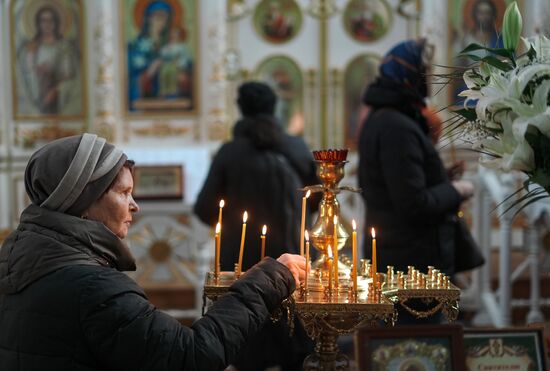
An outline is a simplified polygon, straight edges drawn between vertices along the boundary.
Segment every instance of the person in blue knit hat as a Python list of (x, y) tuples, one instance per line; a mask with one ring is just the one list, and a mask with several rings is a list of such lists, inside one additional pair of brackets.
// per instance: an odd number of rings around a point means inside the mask
[[(385, 271), (387, 265), (392, 265), (397, 270), (406, 272), (409, 264), (425, 272), (430, 265), (449, 275), (454, 273), (455, 216), (461, 203), (473, 195), (473, 185), (470, 181), (450, 179), (434, 146), (427, 121), (422, 113), (426, 106), (425, 100), (428, 95), (427, 69), (432, 51), (425, 40), (407, 40), (397, 44), (385, 55), (380, 66), (380, 75), (365, 91), (363, 102), (370, 108), (360, 133), (358, 147), (360, 161), (359, 166), (359, 182), (367, 209), (365, 230), (370, 231), (374, 226), (378, 245), (377, 254), (379, 271)], [(366, 257), (371, 257), (371, 239), (365, 239), (363, 250)], [(406, 321), (405, 314), (400, 314), (402, 322)]]

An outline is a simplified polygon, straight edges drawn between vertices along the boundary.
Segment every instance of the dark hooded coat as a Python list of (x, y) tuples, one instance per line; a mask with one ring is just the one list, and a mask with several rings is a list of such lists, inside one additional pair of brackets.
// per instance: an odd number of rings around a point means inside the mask
[(189, 328), (181, 325), (174, 319), (158, 310), (149, 302), (141, 288), (130, 278), (119, 271), (127, 253), (124, 243), (100, 223), (31, 205), (22, 213), (20, 225), (6, 240), (0, 251), (0, 371), (36, 371), (175, 370), (220, 370), (230, 363), (248, 338), (257, 332), (269, 318), (270, 314), (294, 289), (294, 280), (287, 267), (268, 257), (252, 269), (230, 288), (228, 294), (221, 297), (202, 318)]
[[(266, 125), (279, 125), (268, 118), (257, 117), (244, 119), (235, 124), (233, 140), (223, 145), (213, 159), (208, 175), (195, 203), (194, 210), (201, 220), (214, 227), (218, 217), (218, 206), (220, 199), (224, 199), (226, 206), (223, 211), (221, 262), (221, 270), (234, 270), (234, 265), (238, 260), (243, 212), (247, 211), (249, 215), (243, 260), (243, 271), (255, 264), (260, 258), (260, 235), (263, 224), (267, 225), (266, 255), (276, 257), (284, 253), (299, 253), (299, 246), (301, 215), (301, 201), (303, 193), (298, 190), (307, 185), (313, 185), (318, 183), (315, 164), (311, 153), (301, 138), (288, 135), (282, 132), (282, 128), (277, 128), (280, 139), (277, 144), (264, 147), (253, 137), (262, 130), (260, 121), (266, 120)], [(309, 207), (310, 212), (316, 206), (312, 202)]]
[[(376, 228), (378, 268), (382, 273), (387, 265), (393, 265), (396, 270), (406, 271), (409, 264), (425, 272), (429, 264), (451, 275), (454, 269), (454, 223), (450, 221), (456, 213), (462, 199), (449, 180), (441, 160), (428, 134), (428, 127), (420, 112), (423, 103), (416, 94), (403, 85), (382, 77), (368, 87), (363, 101), (372, 108), (361, 130), (359, 141), (359, 184), (367, 207), (366, 226), (369, 232), (371, 227)], [(368, 257), (372, 256), (370, 239), (365, 239), (364, 252)]]

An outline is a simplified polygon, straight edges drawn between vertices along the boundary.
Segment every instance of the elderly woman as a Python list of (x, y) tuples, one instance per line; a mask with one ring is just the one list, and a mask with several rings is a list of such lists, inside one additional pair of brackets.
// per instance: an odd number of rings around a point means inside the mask
[(25, 186), (32, 203), (21, 215), (19, 227), (6, 240), (0, 252), (0, 370), (206, 370), (220, 370), (230, 363), (247, 338), (254, 335), (264, 324), (273, 310), (292, 293), (305, 267), (305, 260), (298, 256), (286, 254), (277, 259), (267, 258), (253, 267), (190, 328), (182, 326), (174, 319), (156, 309), (147, 299), (142, 289), (122, 271), (135, 270), (135, 261), (128, 247), (122, 240), (127, 234), (133, 215), (140, 209), (132, 197), (132, 164), (121, 151), (95, 135), (86, 134), (55, 140), (33, 154), (25, 170)]

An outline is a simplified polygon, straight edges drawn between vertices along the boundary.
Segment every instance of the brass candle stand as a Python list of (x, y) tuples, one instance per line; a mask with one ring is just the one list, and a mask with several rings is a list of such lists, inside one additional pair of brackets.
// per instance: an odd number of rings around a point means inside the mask
[[(432, 316), (438, 312), (442, 312), (446, 319), (451, 322), (457, 319), (459, 309), (460, 289), (450, 282), (450, 278), (437, 270), (433, 267), (428, 267), (428, 273), (422, 273), (412, 266), (409, 265), (407, 275), (402, 272), (393, 273), (393, 267), (388, 266), (388, 271), (384, 276), (383, 295), (395, 304), (400, 306), (417, 318), (426, 318)], [(413, 308), (407, 304), (412, 299), (420, 299), (432, 307), (423, 311)]]
[[(341, 190), (360, 191), (354, 188), (337, 186), (344, 175), (344, 167), (346, 162), (347, 150), (313, 151), (318, 167), (317, 173), (323, 184), (305, 187), (304, 191), (323, 192), (323, 197), (320, 204), (318, 217), (309, 234), (311, 243), (320, 254), (320, 258), (313, 263), (307, 279), (307, 290), (304, 284), (293, 293), (287, 311), (290, 318), (296, 314), (303, 324), (308, 335), (316, 342), (315, 351), (304, 360), (304, 370), (312, 371), (349, 370), (349, 361), (345, 355), (339, 353), (337, 343), (338, 336), (353, 332), (361, 326), (374, 325), (382, 321), (393, 324), (397, 318), (396, 306), (401, 306), (417, 318), (425, 318), (442, 311), (449, 321), (455, 320), (458, 314), (459, 289), (450, 283), (449, 278), (430, 266), (427, 273), (422, 273), (410, 266), (407, 272), (395, 272), (389, 266), (386, 273), (377, 273), (374, 281), (369, 260), (362, 259), (357, 268), (357, 290), (354, 290), (353, 277), (354, 267), (349, 258), (339, 252), (345, 245), (350, 236), (341, 217), (339, 205), (336, 196)], [(226, 291), (232, 283), (241, 276), (237, 269), (233, 272), (210, 272), (207, 276), (204, 288), (203, 301), (203, 313), (206, 305), (206, 299), (215, 300)], [(433, 304), (428, 310), (420, 311), (408, 305), (410, 299), (419, 299), (428, 304)], [(289, 324), (293, 323), (289, 317)]]
[(380, 321), (393, 323), (396, 318), (394, 305), (390, 300), (383, 296), (380, 290), (373, 287), (371, 279), (366, 275), (366, 269), (358, 280), (358, 289), (355, 293), (350, 276), (340, 279), (339, 287), (329, 286), (328, 275), (321, 268), (317, 268), (308, 278), (308, 292), (302, 287), (294, 293), (294, 311), (301, 320), (308, 335), (316, 342), (315, 351), (304, 360), (303, 370), (349, 370), (350, 365), (348, 357), (340, 353), (337, 344), (338, 337), (353, 332), (360, 327), (369, 325), (374, 326)]
[(322, 151), (313, 151), (313, 155), (317, 166), (317, 174), (322, 183), (321, 185), (309, 186), (304, 189), (313, 192), (322, 192), (323, 196), (319, 206), (318, 218), (311, 229), (310, 233), (312, 245), (319, 253), (319, 257), (317, 261), (313, 263), (313, 268), (320, 268), (325, 271), (328, 267), (327, 260), (327, 255), (329, 246), (334, 249), (334, 264), (338, 266), (338, 269), (334, 268), (342, 278), (350, 274), (350, 265), (340, 257), (338, 253), (345, 245), (350, 236), (341, 218), (340, 207), (337, 198), (337, 194), (344, 190), (355, 192), (360, 192), (360, 189), (349, 187), (340, 187), (339, 182), (344, 178), (344, 167), (347, 162), (347, 150), (324, 150)]

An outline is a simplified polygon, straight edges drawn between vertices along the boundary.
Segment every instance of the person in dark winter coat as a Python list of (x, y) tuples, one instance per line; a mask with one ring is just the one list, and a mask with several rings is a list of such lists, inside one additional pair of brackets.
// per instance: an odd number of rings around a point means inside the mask
[[(464, 180), (450, 180), (431, 139), (426, 119), (422, 114), (427, 94), (426, 71), (426, 42), (411, 40), (396, 44), (384, 58), (380, 67), (380, 77), (367, 88), (363, 101), (369, 108), (369, 114), (364, 123), (359, 137), (359, 184), (363, 191), (363, 197), (366, 203), (366, 230), (375, 227), (378, 246), (377, 253), (379, 271), (384, 271), (387, 265), (393, 265), (396, 270), (407, 271), (407, 266), (412, 265), (424, 272), (431, 265), (450, 275), (454, 270), (454, 224), (452, 220), (461, 203), (473, 195), (473, 184)], [(367, 257), (371, 257), (371, 240), (365, 239), (364, 252)]]
[[(269, 256), (277, 256), (285, 252), (298, 253), (300, 244), (301, 207), (302, 187), (319, 183), (316, 173), (316, 166), (311, 153), (301, 138), (287, 135), (273, 115), (278, 97), (268, 85), (258, 82), (246, 82), (239, 87), (237, 103), (243, 117), (235, 124), (233, 140), (222, 145), (213, 160), (209, 173), (193, 209), (203, 222), (212, 226), (217, 222), (219, 201), (224, 198), (223, 220), (221, 244), (221, 270), (233, 270), (238, 259), (243, 211), (247, 211), (249, 215), (242, 267), (243, 271), (257, 262), (261, 256), (260, 235), (262, 226), (267, 224), (268, 232), (265, 254)], [(295, 334), (289, 338), (289, 330), (284, 320), (277, 323), (268, 323), (259, 335), (251, 339), (234, 365), (240, 371), (255, 371), (279, 365), (285, 371), (302, 369), (302, 361), (313, 349), (313, 345), (300, 322), (295, 319)], [(318, 199), (309, 199), (308, 212), (316, 210)]]
[(136, 269), (135, 261), (129, 249), (122, 240), (126, 236), (134, 213), (140, 209), (132, 197), (132, 164), (121, 151), (95, 135), (86, 134), (56, 140), (46, 145), (32, 155), (25, 172), (25, 185), (32, 204), (23, 211), (18, 228), (7, 237), (0, 251), (0, 370), (12, 371), (111, 370), (221, 370), (231, 363), (247, 339), (255, 335), (282, 301), (290, 295), (304, 275), (305, 259), (299, 256), (286, 254), (277, 259), (267, 258), (248, 270), (211, 308), (205, 316), (189, 327), (182, 326), (174, 319), (156, 309), (147, 299), (142, 289), (122, 271)]
[[(266, 254), (273, 257), (285, 252), (298, 253), (300, 244), (301, 200), (303, 194), (298, 188), (319, 183), (313, 158), (304, 141), (298, 137), (287, 135), (273, 115), (277, 99), (276, 95), (268, 85), (258, 82), (249, 82), (239, 86), (237, 102), (243, 118), (236, 123), (233, 133), (235, 137), (230, 142), (224, 143), (213, 159), (209, 173), (199, 194), (194, 207), (195, 212), (203, 222), (214, 227), (217, 221), (219, 200), (224, 199), (226, 206), (223, 211), (221, 262), (221, 270), (234, 270), (234, 265), (238, 260), (243, 212), (248, 211), (247, 230), (242, 269), (246, 270), (260, 259), (260, 235), (263, 224), (267, 225), (268, 231)], [(317, 207), (312, 201), (308, 208), (310, 212)]]

